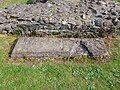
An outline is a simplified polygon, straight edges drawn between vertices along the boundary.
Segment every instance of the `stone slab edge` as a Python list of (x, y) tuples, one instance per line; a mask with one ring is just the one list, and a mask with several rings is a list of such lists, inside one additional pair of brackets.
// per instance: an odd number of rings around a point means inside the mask
[[(16, 45), (15, 46), (10, 56), (12, 58), (26, 58), (24, 57), (29, 58), (47, 58), (45, 57), (53, 58), (70, 57), (79, 57), (83, 55), (87, 55), (97, 57), (102, 56), (106, 56), (110, 55), (108, 53), (104, 42), (103, 39), (99, 38), (84, 39), (74, 38), (48, 38), (32, 37), (21, 37), (23, 38), (19, 38)], [(63, 45), (64, 48), (65, 49), (61, 49), (61, 45)], [(43, 45), (43, 46), (41, 45), (42, 43)], [(62, 44), (66, 44), (64, 45)]]

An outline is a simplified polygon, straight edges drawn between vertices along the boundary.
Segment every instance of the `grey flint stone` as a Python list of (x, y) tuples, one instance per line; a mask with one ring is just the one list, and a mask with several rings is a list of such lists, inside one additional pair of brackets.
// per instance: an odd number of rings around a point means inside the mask
[(10, 56), (12, 57), (10, 58), (46, 58), (46, 57), (50, 58), (54, 58), (69, 57), (79, 57), (83, 55), (94, 56), (92, 57), (107, 56), (108, 54), (108, 53), (105, 45), (103, 39), (99, 38), (84, 39), (74, 38), (49, 38), (33, 37), (21, 37), (23, 38), (19, 38)]

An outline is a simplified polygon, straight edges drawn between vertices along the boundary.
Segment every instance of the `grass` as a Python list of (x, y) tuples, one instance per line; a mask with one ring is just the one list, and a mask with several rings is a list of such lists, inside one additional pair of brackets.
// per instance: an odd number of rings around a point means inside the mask
[(120, 0), (115, 0), (119, 2), (120, 2)]
[(3, 2), (0, 6), (0, 8), (3, 8), (12, 4), (16, 4), (14, 3), (18, 4), (23, 3), (25, 3), (29, 0), (3, 0)]
[(0, 89), (3, 90), (118, 90), (118, 89), (120, 85), (120, 37), (118, 37), (118, 39), (114, 41), (114, 44), (115, 46), (111, 48), (112, 54), (111, 53), (112, 56), (108, 63), (97, 65), (99, 64), (95, 64), (85, 63), (81, 64), (70, 62), (65, 63), (61, 64), (56, 64), (50, 61), (42, 62), (40, 63), (36, 66), (32, 67), (25, 64), (20, 64), (20, 65), (8, 63), (5, 62), (6, 53), (8, 49), (8, 46), (11, 45), (15, 38), (16, 37), (4, 35), (0, 35)]

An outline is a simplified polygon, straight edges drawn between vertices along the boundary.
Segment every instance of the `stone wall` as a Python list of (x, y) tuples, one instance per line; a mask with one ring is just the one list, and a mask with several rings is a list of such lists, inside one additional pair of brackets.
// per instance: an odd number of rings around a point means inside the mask
[(79, 34), (80, 36), (100, 37), (107, 35), (109, 35), (117, 31), (118, 33), (120, 30), (120, 3), (115, 2), (110, 0), (84, 0), (80, 2), (80, 0), (49, 0), (45, 3), (40, 3), (24, 5), (25, 4), (18, 4), (20, 5), (15, 4), (7, 7), (3, 9), (0, 9), (0, 33), (20, 34), (22, 35), (41, 34), (48, 34), (52, 33), (61, 34)]

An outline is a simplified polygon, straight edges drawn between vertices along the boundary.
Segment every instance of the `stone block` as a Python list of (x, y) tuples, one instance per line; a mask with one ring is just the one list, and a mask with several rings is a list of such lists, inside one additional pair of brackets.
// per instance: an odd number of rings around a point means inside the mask
[(83, 55), (86, 55), (95, 57), (104, 56), (108, 55), (108, 53), (105, 45), (103, 39), (99, 38), (84, 39), (74, 38), (49, 38), (33, 37), (21, 37), (23, 38), (19, 38), (10, 56), (12, 57), (10, 58), (26, 58), (24, 57), (29, 58), (54, 58), (69, 57), (67, 58), (72, 57), (79, 57)]

